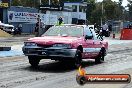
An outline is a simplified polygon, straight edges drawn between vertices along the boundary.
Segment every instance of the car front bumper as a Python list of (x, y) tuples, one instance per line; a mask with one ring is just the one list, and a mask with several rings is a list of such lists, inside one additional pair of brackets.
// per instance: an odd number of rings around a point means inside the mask
[(46, 58), (74, 58), (76, 53), (76, 49), (72, 49), (58, 48), (51, 47), (49, 48), (35, 47), (24, 46), (22, 49), (22, 50), (24, 54), (24, 55), (29, 56), (40, 56)]

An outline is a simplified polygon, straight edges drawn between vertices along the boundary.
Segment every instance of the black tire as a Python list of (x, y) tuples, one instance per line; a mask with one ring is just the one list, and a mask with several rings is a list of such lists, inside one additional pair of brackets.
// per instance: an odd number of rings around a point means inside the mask
[(11, 34), (13, 32), (8, 31), (7, 33)]
[(106, 32), (105, 37), (109, 37), (110, 36), (110, 32)]
[(30, 63), (32, 67), (38, 67), (38, 65), (40, 61), (40, 59), (35, 56), (28, 56), (29, 62)]
[(104, 61), (105, 53), (106, 55), (106, 50), (105, 49), (101, 49), (101, 50), (97, 58), (95, 58), (95, 64), (98, 64)]
[(82, 59), (82, 55), (80, 50), (77, 50), (75, 56), (75, 66), (77, 69), (80, 65), (81, 67)]

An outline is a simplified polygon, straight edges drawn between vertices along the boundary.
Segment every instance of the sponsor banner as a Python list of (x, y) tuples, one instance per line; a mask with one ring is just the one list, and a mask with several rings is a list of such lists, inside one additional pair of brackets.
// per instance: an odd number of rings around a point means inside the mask
[(24, 12), (20, 12), (8, 11), (8, 22), (30, 22), (34, 23), (37, 22), (38, 14), (39, 13), (32, 13)]
[(57, 24), (57, 16), (55, 15), (46, 14), (34, 13), (24, 12), (20, 12), (8, 11), (8, 22), (23, 22), (36, 23), (37, 21), (38, 16), (40, 16), (41, 21), (45, 24), (48, 25), (53, 25)]

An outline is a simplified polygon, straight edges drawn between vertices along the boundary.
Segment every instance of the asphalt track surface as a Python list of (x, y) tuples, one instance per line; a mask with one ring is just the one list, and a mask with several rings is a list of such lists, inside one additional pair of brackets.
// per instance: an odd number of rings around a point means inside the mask
[[(0, 52), (0, 57), (7, 57), (18, 56), (22, 56), (23, 54), (22, 50), (23, 42), (23, 41), (27, 41), (25, 40), (29, 38), (27, 37), (20, 37), (20, 40), (18, 36), (18, 38), (16, 37), (14, 38), (12, 38), (0, 39), (0, 47), (3, 46), (11, 46), (11, 50), (9, 51), (4, 51)], [(115, 40), (108, 38), (104, 38), (106, 39), (104, 40), (109, 42), (109, 45), (116, 45), (121, 44), (132, 43), (132, 41), (130, 40), (121, 40), (115, 39)]]

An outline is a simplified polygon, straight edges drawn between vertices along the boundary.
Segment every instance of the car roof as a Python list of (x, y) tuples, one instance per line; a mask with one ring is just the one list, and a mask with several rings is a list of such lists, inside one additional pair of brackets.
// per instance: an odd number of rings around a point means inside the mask
[(8, 24), (4, 24), (5, 27), (15, 27), (12, 25)]
[(1, 26), (4, 26), (4, 23), (0, 23)]

